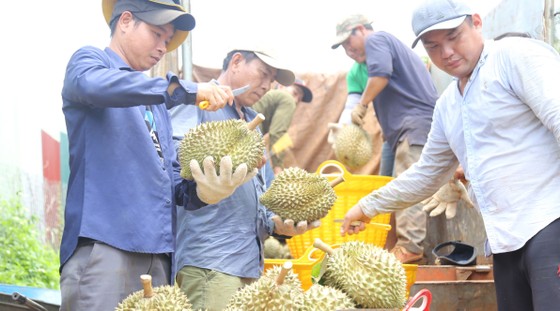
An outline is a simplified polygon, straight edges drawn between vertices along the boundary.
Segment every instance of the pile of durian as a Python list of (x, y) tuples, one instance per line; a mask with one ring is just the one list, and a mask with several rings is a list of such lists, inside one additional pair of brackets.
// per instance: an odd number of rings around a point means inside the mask
[(256, 128), (264, 119), (264, 115), (260, 114), (249, 123), (239, 119), (232, 119), (220, 121), (213, 121), (202, 123), (186, 132), (183, 139), (179, 144), (178, 151), (178, 156), (181, 167), (180, 175), (185, 179), (189, 180), (193, 179), (189, 164), (193, 158), (201, 164), (204, 159), (209, 156), (213, 157), (217, 172), (219, 172), (219, 165), (221, 158), (227, 155), (231, 157), (233, 170), (243, 163), (247, 163), (248, 173), (258, 166), (262, 161), (264, 154), (265, 145), (264, 140), (261, 134)]
[(286, 261), (282, 267), (276, 266), (266, 271), (263, 276), (253, 283), (238, 290), (231, 299), (225, 311), (243, 311), (247, 310), (258, 311), (307, 311), (336, 310), (354, 308), (354, 305), (348, 296), (337, 289), (319, 285), (313, 285), (311, 288), (304, 292), (300, 281), (297, 274), (292, 272), (292, 261)]
[(192, 305), (185, 294), (178, 288), (170, 285), (165, 285), (152, 288), (151, 275), (141, 275), (141, 281), (143, 285), (143, 290), (138, 291), (131, 294), (127, 297), (116, 307), (115, 311), (151, 311), (155, 310), (162, 311), (192, 311)]
[(405, 304), (407, 296), (406, 291), (407, 282), (404, 267), (397, 258), (386, 250), (377, 246), (360, 241), (350, 241), (341, 244), (339, 248), (334, 249), (317, 238), (313, 245), (328, 254), (322, 263), (320, 279), (320, 283), (336, 288), (347, 294), (359, 308), (378, 309), (387, 309), (402, 308)]
[(321, 272), (315, 284), (310, 287), (307, 291), (303, 291), (297, 275), (291, 271), (292, 263), (288, 260), (283, 267), (277, 266), (267, 270), (259, 280), (239, 290), (231, 299), (226, 310), (230, 311), (243, 310), (266, 311), (264, 310), (320, 311), (343, 310), (359, 308), (372, 309), (389, 309), (400, 310), (404, 307), (406, 300), (406, 274), (402, 265), (394, 255), (375, 245), (357, 241), (346, 242), (341, 244), (339, 248), (334, 249), (317, 239), (314, 246), (328, 253), (321, 264)]
[(284, 170), (276, 176), (267, 190), (260, 198), (260, 202), (270, 210), (284, 219), (291, 219), (296, 223), (303, 221), (312, 222), (320, 219), (327, 215), (334, 204), (337, 197), (333, 188), (337, 184), (343, 181), (342, 177), (337, 178), (331, 182), (325, 177), (315, 173), (309, 173), (305, 170), (297, 167), (291, 167)]

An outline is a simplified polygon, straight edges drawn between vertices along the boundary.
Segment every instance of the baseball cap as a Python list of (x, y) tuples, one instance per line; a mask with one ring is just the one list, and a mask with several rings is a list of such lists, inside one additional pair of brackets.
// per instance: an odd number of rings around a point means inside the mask
[(150, 24), (158, 26), (172, 23), (175, 28), (175, 32), (167, 46), (168, 52), (173, 50), (180, 46), (187, 37), (190, 30), (195, 27), (195, 18), (190, 14), (179, 4), (171, 0), (102, 0), (102, 8), (105, 19), (108, 25), (125, 11), (129, 11), (142, 20)]
[(412, 45), (412, 48), (414, 48), (422, 35), (432, 30), (451, 29), (458, 27), (465, 19), (469, 15), (474, 14), (473, 10), (464, 2), (455, 0), (426, 0), (414, 10), (412, 20), (412, 27), (415, 34), (417, 36)]
[(349, 16), (337, 24), (336, 29), (336, 38), (332, 41), (336, 42), (330, 47), (335, 50), (341, 44), (349, 37), (353, 29), (360, 25), (371, 24), (372, 21), (363, 15), (359, 14)]
[(282, 85), (288, 86), (294, 83), (295, 79), (295, 74), (273, 56), (271, 52), (262, 47), (250, 47), (246, 47), (233, 49), (230, 51), (245, 51), (252, 52), (263, 62), (271, 67), (276, 69), (277, 71), (275, 78), (276, 81)]
[(313, 98), (313, 94), (310, 89), (306, 86), (304, 81), (302, 79), (296, 78), (293, 84), (299, 87), (303, 92), (303, 94), (302, 101), (307, 103), (311, 102)]

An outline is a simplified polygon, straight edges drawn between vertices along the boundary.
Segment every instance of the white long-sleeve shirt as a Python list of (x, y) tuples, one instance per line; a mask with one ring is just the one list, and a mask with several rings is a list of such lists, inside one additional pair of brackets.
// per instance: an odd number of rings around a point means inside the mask
[(560, 58), (557, 52), (544, 42), (525, 38), (506, 38), (499, 41), (486, 41), (479, 61), (464, 90), (464, 97), (459, 91), (457, 81), (452, 82), (439, 99), (435, 108), (432, 126), (420, 160), (408, 170), (386, 186), (363, 198), (359, 203), (367, 216), (403, 209), (412, 205), (431, 195), (451, 177), (457, 165), (461, 164), (470, 183), (470, 196), (482, 215), (492, 253), (510, 252), (519, 249), (533, 236), (560, 216)]

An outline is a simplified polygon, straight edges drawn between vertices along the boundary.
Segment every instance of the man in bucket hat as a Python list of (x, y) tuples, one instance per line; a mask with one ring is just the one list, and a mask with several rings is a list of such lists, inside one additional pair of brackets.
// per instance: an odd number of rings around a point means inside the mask
[(253, 107), (254, 110), (264, 115), (265, 119), (260, 127), (264, 135), (268, 135), (268, 150), (271, 162), (275, 175), (279, 174), (284, 168), (284, 159), (285, 153), (282, 151), (278, 152), (274, 152), (274, 146), (279, 140), (282, 145), (281, 138), (286, 135), (297, 107), (301, 103), (310, 103), (313, 98), (313, 94), (302, 79), (296, 78), (293, 84), (286, 86), (281, 86), (276, 89), (268, 91)]
[(482, 18), (463, 1), (453, 0), (432, 0), (422, 3), (413, 13), (412, 25), (416, 38), (413, 44), (422, 43), (434, 65), (456, 78), (443, 93), (437, 103), (429, 137), (419, 161), (404, 174), (366, 198), (347, 212), (342, 228), (343, 232), (353, 233), (362, 230), (363, 226), (351, 227), (350, 222), (356, 220), (366, 221), (378, 213), (403, 209), (418, 202), (438, 189), (461, 163), (469, 183), (470, 197), (482, 215), (487, 235), (485, 254), (492, 255), (498, 310), (556, 310), (560, 304), (560, 203), (560, 101), (557, 78), (560, 69), (560, 55), (550, 45), (538, 40), (519, 37), (506, 37), (497, 41), (483, 39), (482, 32)]
[[(363, 125), (368, 105), (372, 102), (376, 117), (381, 127), (384, 140), (389, 144), (390, 150), (394, 155), (394, 163), (391, 170), (393, 176), (398, 176), (418, 160), (423, 146), (426, 142), (435, 103), (438, 96), (436, 89), (425, 65), (417, 54), (394, 36), (384, 31), (374, 31), (370, 20), (361, 14), (348, 16), (336, 26), (336, 35), (332, 49), (342, 46), (348, 56), (357, 62), (367, 64), (367, 83), (358, 102), (353, 109), (351, 115), (352, 122), (360, 126)], [(395, 213), (397, 243), (391, 251), (402, 263), (424, 263), (423, 242), (426, 236), (426, 216), (420, 204), (413, 208)], [(384, 157), (380, 166), (386, 167), (391, 157)], [(385, 155), (391, 155), (386, 151)]]
[[(149, 77), (142, 72), (153, 67), (167, 52), (180, 46), (195, 25), (195, 19), (175, 2), (162, 0), (102, 0), (103, 15), (111, 30), (111, 39), (108, 47), (103, 50), (89, 46), (81, 48), (73, 54), (67, 66), (62, 92), (63, 106), (69, 140), (70, 158), (70, 173), (65, 212), (65, 224), (60, 251), (61, 273), (61, 310), (114, 310), (118, 303), (133, 292), (141, 289), (140, 274), (151, 274), (154, 286), (169, 284), (172, 276), (171, 258), (175, 248), (175, 206), (199, 190), (194, 183), (185, 181), (180, 178), (167, 108), (184, 103), (192, 105), (206, 99), (210, 104), (208, 109), (213, 111), (233, 102), (233, 93), (228, 86), (219, 87), (208, 83), (196, 84), (178, 79), (174, 74), (168, 74), (167, 78)], [(246, 178), (226, 182), (225, 186), (235, 188), (252, 176), (253, 172), (247, 173), (247, 165), (241, 164), (235, 174)], [(222, 188), (222, 184), (214, 184), (213, 188)]]

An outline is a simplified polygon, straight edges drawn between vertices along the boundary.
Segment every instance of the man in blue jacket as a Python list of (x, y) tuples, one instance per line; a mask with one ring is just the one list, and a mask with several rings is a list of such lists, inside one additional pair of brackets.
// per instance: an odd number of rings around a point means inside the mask
[[(170, 0), (103, 0), (103, 14), (112, 31), (110, 45), (103, 50), (88, 46), (75, 51), (68, 64), (62, 92), (63, 107), (69, 139), (70, 159), (70, 173), (65, 212), (65, 224), (60, 251), (62, 310), (113, 310), (122, 299), (142, 287), (139, 278), (140, 274), (152, 274), (154, 287), (171, 282), (171, 260), (175, 247), (175, 206), (197, 191), (193, 183), (188, 183), (180, 178), (167, 108), (183, 103), (194, 104), (207, 99), (210, 103), (209, 110), (216, 110), (234, 102), (230, 87), (218, 87), (208, 83), (196, 84), (180, 80), (171, 73), (166, 79), (149, 77), (142, 72), (154, 66), (166, 53), (178, 47), (195, 25), (195, 20), (183, 7)], [(241, 164), (241, 173), (247, 174), (246, 165)], [(240, 184), (227, 184), (234, 188)]]

